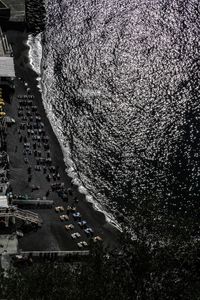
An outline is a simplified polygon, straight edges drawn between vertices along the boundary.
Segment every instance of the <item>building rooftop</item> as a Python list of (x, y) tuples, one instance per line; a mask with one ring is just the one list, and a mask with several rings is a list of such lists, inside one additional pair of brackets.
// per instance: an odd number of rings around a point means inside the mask
[(13, 58), (14, 57), (0, 57), (0, 77), (15, 77), (14, 63)]
[(0, 9), (5, 8), (7, 7), (3, 1), (1, 0), (0, 1)]
[(1, 233), (0, 238), (0, 255), (5, 252), (7, 252), (9, 254), (17, 253), (18, 244), (18, 240), (16, 236), (17, 235), (12, 234), (12, 235), (7, 234), (6, 236), (6, 234), (2, 235)]
[(9, 7), (11, 12), (10, 21), (24, 21), (25, 15), (25, 0), (0, 0), (0, 2), (2, 1), (5, 6)]
[(0, 196), (0, 208), (1, 208), (4, 207), (2, 208), (8, 207), (8, 201), (6, 196)]

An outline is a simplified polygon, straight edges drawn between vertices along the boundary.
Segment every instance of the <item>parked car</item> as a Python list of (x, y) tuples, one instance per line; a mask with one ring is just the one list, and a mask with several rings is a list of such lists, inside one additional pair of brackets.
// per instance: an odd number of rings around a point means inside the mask
[(88, 228), (84, 229), (84, 231), (88, 237), (93, 236), (94, 232), (92, 229), (93, 228)]
[(88, 245), (89, 244), (85, 241), (83, 241), (81, 242), (84, 247), (87, 247)]
[(75, 220), (80, 220), (81, 218), (81, 214), (78, 212), (76, 212), (72, 214)]
[(74, 239), (79, 238), (81, 236), (78, 232), (74, 232), (76, 233), (71, 234), (71, 237)]
[(74, 225), (72, 224), (68, 224), (70, 225), (65, 225), (65, 229), (68, 230), (69, 230), (72, 229), (70, 230), (74, 229)]
[(66, 215), (61, 215), (60, 218), (61, 221), (68, 221), (69, 219), (70, 218)]
[(23, 232), (18, 230), (17, 232), (16, 230), (16, 235), (19, 237), (23, 237), (24, 236)]
[(82, 228), (86, 228), (87, 224), (87, 222), (83, 220), (79, 222), (78, 221), (78, 225)]
[(64, 207), (62, 206), (57, 206), (56, 208), (55, 206), (55, 211), (58, 212), (63, 212), (64, 211)]
[(100, 242), (104, 240), (99, 236), (95, 236), (93, 239), (94, 243), (95, 242), (101, 241)]
[(87, 247), (88, 245), (89, 244), (85, 241), (80, 241), (82, 242), (77, 243), (77, 246), (80, 248)]
[(78, 242), (80, 243), (77, 243), (77, 245), (79, 248), (83, 248), (82, 242)]

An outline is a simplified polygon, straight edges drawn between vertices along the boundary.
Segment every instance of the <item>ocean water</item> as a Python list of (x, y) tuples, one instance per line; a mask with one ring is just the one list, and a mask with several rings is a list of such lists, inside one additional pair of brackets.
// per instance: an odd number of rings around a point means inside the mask
[[(44, 105), (53, 127), (63, 147), (67, 171), (85, 194), (100, 207), (117, 217), (117, 210), (131, 216), (139, 208), (145, 205), (148, 201), (156, 205), (167, 214), (181, 212), (186, 215), (194, 213), (199, 206), (200, 164), (199, 150), (200, 146), (200, 107), (199, 103), (200, 89), (199, 79), (200, 75), (200, 5), (198, 0), (133, 0), (113, 0), (109, 1), (101, 0), (46, 0), (46, 27), (42, 35), (42, 58), (39, 67), (40, 71)], [(41, 41), (41, 35), (37, 42), (31, 40), (32, 50)]]

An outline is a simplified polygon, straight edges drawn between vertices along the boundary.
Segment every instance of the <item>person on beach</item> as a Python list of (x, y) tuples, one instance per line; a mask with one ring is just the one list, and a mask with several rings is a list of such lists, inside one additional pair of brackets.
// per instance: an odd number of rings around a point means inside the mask
[(77, 197), (74, 197), (74, 202), (76, 203), (80, 202), (79, 201)]
[(29, 175), (30, 173), (31, 175), (31, 167), (30, 165), (27, 169)]
[(71, 188), (68, 188), (67, 192), (68, 190), (68, 195), (71, 196), (73, 196), (73, 193)]

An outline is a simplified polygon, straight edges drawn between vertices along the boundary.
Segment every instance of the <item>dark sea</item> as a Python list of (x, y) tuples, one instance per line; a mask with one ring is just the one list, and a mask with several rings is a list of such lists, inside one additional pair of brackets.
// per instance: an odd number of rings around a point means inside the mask
[(121, 212), (130, 216), (138, 209), (148, 203), (169, 215), (179, 213), (183, 215), (194, 215), (199, 208), (200, 192), (200, 21), (200, 2), (196, 0), (85, 0), (46, 0), (46, 28), (42, 35), (41, 85), (43, 93), (44, 105), (50, 120), (63, 148), (67, 171), (84, 193), (102, 209), (112, 214), (117, 218)]

